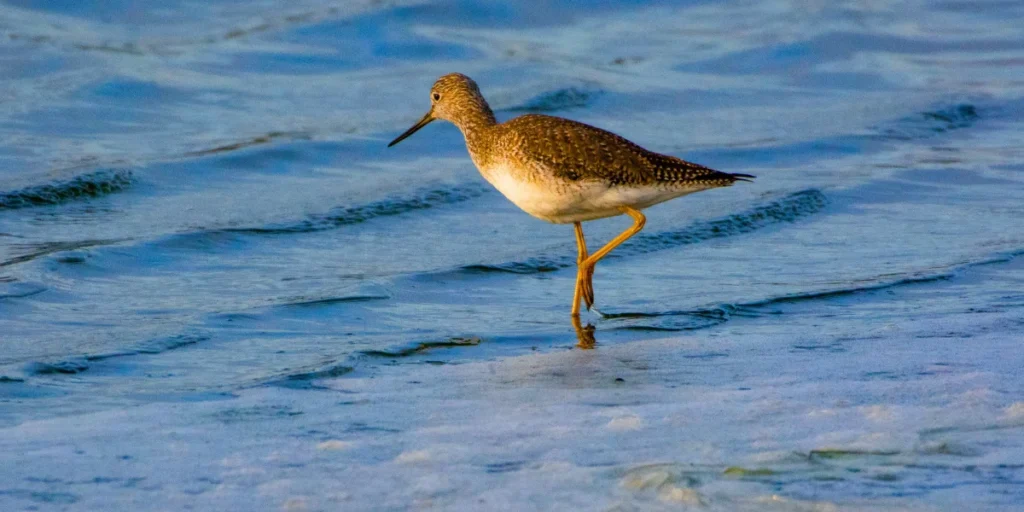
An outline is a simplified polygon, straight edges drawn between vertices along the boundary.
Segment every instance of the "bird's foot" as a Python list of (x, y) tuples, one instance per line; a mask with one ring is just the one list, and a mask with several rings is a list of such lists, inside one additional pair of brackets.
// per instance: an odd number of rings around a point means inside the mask
[(593, 286), (593, 280), (594, 268), (592, 267), (581, 269), (581, 287), (582, 297), (589, 311), (592, 307), (595, 300)]

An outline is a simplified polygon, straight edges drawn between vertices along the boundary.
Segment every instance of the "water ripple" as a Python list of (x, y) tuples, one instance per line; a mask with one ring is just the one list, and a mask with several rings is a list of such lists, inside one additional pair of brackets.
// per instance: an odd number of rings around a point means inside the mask
[(51, 362), (40, 361), (28, 362), (21, 369), (20, 373), (24, 375), (36, 376), (77, 374), (90, 370), (90, 363), (96, 363), (112, 359), (142, 355), (155, 355), (200, 343), (209, 340), (210, 336), (202, 334), (184, 334), (149, 340), (127, 349), (110, 352), (92, 354)]
[(133, 181), (133, 172), (126, 169), (104, 169), (80, 175), (66, 181), (57, 181), (52, 183), (27, 187), (22, 189), (6, 192), (0, 192), (0, 209), (12, 209), (60, 204), (71, 201), (91, 198), (119, 192), (129, 187)]
[[(749, 210), (713, 220), (695, 223), (678, 230), (638, 235), (610, 254), (608, 259), (649, 253), (674, 247), (698, 243), (703, 241), (748, 233), (777, 224), (794, 222), (799, 219), (820, 212), (828, 203), (828, 199), (819, 189), (808, 189), (791, 194), (784, 197), (755, 207)], [(496, 264), (476, 264), (462, 267), (455, 272), (479, 273), (500, 272), (523, 274), (547, 272), (575, 266), (575, 258), (570, 256), (539, 255), (521, 261)]]
[(441, 341), (430, 341), (417, 343), (411, 346), (389, 350), (369, 350), (361, 352), (364, 356), (388, 358), (400, 358), (412, 356), (430, 350), (440, 348), (453, 348), (479, 345), (483, 341), (479, 338), (460, 338), (456, 337)]
[(291, 132), (273, 131), (265, 134), (256, 136), (246, 139), (224, 144), (210, 148), (187, 152), (183, 156), (190, 157), (199, 157), (235, 151), (255, 146), (267, 144), (280, 140), (307, 140), (310, 138), (309, 134), (302, 132)]
[(807, 302), (832, 299), (872, 292), (901, 288), (907, 286), (952, 280), (960, 273), (970, 269), (987, 265), (1009, 262), (1024, 255), (1023, 250), (1011, 252), (991, 258), (967, 263), (953, 267), (899, 277), (894, 279), (890, 276), (879, 276), (870, 284), (776, 296), (753, 301), (717, 305), (712, 307), (687, 310), (675, 310), (659, 312), (616, 312), (610, 313), (600, 312), (602, 319), (624, 323), (612, 329), (663, 331), (680, 331), (701, 329), (714, 326), (728, 321), (734, 317), (755, 317), (782, 314), (771, 307), (802, 302)]
[(108, 245), (124, 241), (123, 239), (102, 239), (98, 240), (64, 241), (31, 244), (19, 244), (12, 246), (13, 248), (27, 249), (27, 252), (6, 260), (0, 261), (0, 267), (8, 266), (22, 263), (34, 260), (40, 257), (58, 252), (75, 250), (85, 248), (104, 245)]
[(397, 196), (363, 205), (337, 208), (325, 214), (314, 215), (302, 221), (257, 227), (237, 228), (226, 228), (218, 231), (251, 234), (285, 234), (306, 233), (333, 229), (343, 226), (360, 223), (376, 218), (397, 215), (467, 201), (483, 195), (487, 189), (479, 184), (468, 184), (459, 186), (432, 188), (418, 191), (406, 196)]
[(893, 126), (880, 129), (881, 135), (885, 138), (903, 140), (911, 140), (925, 138), (935, 135), (955, 130), (968, 128), (974, 125), (981, 117), (978, 106), (967, 103), (946, 105), (934, 110), (922, 112), (916, 115), (897, 121)]
[(313, 382), (322, 379), (327, 379), (340, 377), (353, 371), (354, 367), (342, 364), (332, 364), (317, 369), (289, 374), (282, 378), (266, 383), (269, 385), (294, 389), (316, 389), (320, 388)]

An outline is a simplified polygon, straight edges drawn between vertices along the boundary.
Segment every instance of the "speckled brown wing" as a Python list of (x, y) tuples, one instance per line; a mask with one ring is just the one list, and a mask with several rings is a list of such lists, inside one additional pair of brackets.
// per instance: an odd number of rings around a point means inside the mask
[(649, 162), (649, 169), (658, 183), (676, 183), (689, 186), (695, 185), (710, 187), (728, 186), (737, 181), (751, 181), (755, 176), (747, 174), (732, 174), (722, 172), (669, 155), (643, 150), (645, 159)]
[(570, 181), (600, 179), (614, 185), (678, 184), (682, 186), (705, 185), (709, 187), (723, 186), (748, 176), (727, 174), (674, 157), (651, 152), (618, 135), (583, 123), (556, 117), (540, 115), (525, 115), (504, 123), (498, 144), (504, 154), (515, 155), (523, 161), (543, 165), (553, 176)]

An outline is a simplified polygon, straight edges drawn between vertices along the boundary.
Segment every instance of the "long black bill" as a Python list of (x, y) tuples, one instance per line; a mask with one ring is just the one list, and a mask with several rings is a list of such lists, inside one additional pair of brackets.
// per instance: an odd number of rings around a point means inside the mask
[(422, 119), (405, 132), (389, 143), (387, 147), (390, 147), (396, 144), (410, 136), (423, 127), (433, 121), (432, 112), (428, 112)]

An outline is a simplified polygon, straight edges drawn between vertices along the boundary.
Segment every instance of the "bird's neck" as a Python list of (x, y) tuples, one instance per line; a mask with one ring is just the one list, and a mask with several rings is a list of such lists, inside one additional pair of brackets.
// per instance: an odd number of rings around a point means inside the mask
[(483, 150), (489, 143), (492, 130), (498, 123), (492, 111), (485, 102), (477, 108), (468, 111), (462, 116), (456, 124), (464, 136), (466, 142), (467, 148), (474, 160), (482, 154), (487, 154)]
[(465, 136), (467, 141), (484, 133), (489, 129), (497, 124), (495, 116), (490, 108), (484, 101), (470, 108), (467, 108), (459, 117), (457, 122), (455, 123)]

